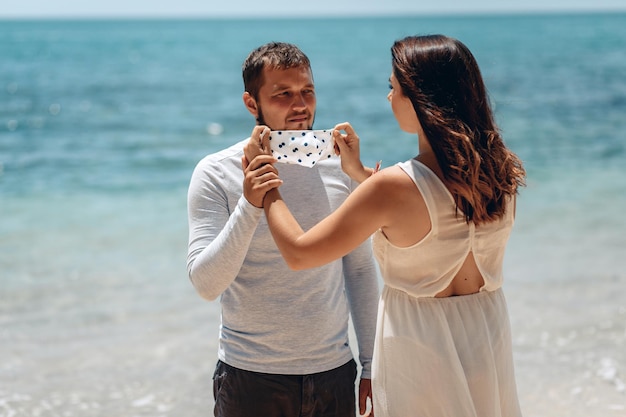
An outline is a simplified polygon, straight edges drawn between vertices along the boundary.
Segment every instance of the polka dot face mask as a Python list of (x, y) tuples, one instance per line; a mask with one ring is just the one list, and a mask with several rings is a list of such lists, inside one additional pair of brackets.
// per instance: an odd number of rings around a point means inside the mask
[(296, 130), (270, 131), (270, 148), (274, 157), (281, 163), (293, 164), (297, 164), (308, 167), (312, 167), (321, 160), (331, 158), (334, 154), (334, 149), (332, 137), (333, 129), (328, 130)]

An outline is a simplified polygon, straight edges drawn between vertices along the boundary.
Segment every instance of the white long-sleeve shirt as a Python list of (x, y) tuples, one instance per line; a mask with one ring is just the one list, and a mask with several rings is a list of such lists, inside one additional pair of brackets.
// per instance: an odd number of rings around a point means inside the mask
[[(324, 266), (301, 271), (290, 271), (275, 245), (262, 210), (251, 205), (242, 195), (243, 174), (241, 160), (245, 140), (229, 148), (206, 157), (199, 162), (192, 175), (188, 196), (189, 232), (188, 274), (199, 295), (209, 300), (220, 297), (221, 315), (218, 358), (232, 366), (256, 372), (299, 375), (321, 372), (341, 366), (353, 357), (348, 340), (348, 320), (351, 313), (359, 348), (359, 360), (363, 368), (361, 377), (370, 378), (378, 296), (378, 280), (369, 239), (345, 257)], [(341, 170), (339, 159), (334, 157), (320, 162), (314, 168), (276, 163), (276, 167), (284, 182), (280, 189), (283, 198), (304, 230), (313, 226), (337, 208), (356, 185)]]

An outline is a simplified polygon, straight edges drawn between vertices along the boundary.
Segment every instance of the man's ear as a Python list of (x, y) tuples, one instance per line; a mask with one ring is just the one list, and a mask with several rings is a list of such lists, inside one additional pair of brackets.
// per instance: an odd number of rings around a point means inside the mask
[(249, 92), (244, 92), (242, 97), (244, 104), (247, 109), (254, 117), (256, 120), (258, 117), (258, 109), (256, 101), (251, 95)]

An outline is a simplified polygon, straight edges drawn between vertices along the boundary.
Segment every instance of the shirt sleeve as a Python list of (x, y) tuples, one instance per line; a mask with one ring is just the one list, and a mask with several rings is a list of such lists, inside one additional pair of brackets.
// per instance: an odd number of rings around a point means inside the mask
[(228, 206), (227, 194), (220, 184), (220, 180), (209, 175), (207, 168), (198, 166), (192, 176), (188, 193), (189, 241), (187, 263), (188, 275), (195, 288), (202, 297), (209, 300), (215, 300), (235, 279), (242, 265), (263, 210), (252, 205), (241, 195), (234, 210), (230, 213)]
[[(352, 321), (357, 339), (359, 354), (359, 361), (362, 367), (361, 378), (371, 379), (371, 365), (373, 354), (379, 295), (378, 276), (371, 243), (371, 237), (343, 258), (343, 267), (346, 293), (350, 307)], [(351, 180), (352, 190), (359, 185)]]

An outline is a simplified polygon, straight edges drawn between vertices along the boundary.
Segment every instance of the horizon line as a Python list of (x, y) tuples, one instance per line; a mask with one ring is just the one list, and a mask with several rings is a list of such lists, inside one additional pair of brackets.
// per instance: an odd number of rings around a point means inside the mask
[(29, 15), (25, 14), (5, 15), (0, 14), (0, 21), (21, 20), (35, 20), (39, 21), (50, 20), (175, 20), (219, 20), (223, 19), (234, 20), (288, 19), (296, 17), (304, 20), (324, 18), (329, 19), (372, 18), (452, 17), (511, 16), (569, 15), (599, 14), (614, 13), (626, 14), (626, 5), (622, 8), (572, 9), (535, 9), (460, 11), (396, 12), (369, 12), (353, 13), (348, 16), (339, 14), (341, 12), (331, 13), (310, 14), (303, 18), (301, 14), (258, 14), (224, 13), (211, 14), (207, 13), (189, 14), (184, 13), (176, 14), (135, 14), (131, 13), (87, 14)]

